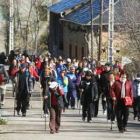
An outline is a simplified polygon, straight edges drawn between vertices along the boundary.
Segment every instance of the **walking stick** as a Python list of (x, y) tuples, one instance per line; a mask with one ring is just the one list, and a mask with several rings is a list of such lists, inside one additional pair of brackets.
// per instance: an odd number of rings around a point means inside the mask
[[(46, 113), (46, 99), (44, 99), (45, 111), (45, 115)], [(46, 115), (45, 117), (45, 132), (46, 130)]]
[(81, 100), (82, 92), (80, 89), (80, 93), (79, 106), (79, 113), (80, 115), (81, 106), (81, 102), (80, 104)]
[[(15, 80), (15, 85), (14, 89), (15, 91), (14, 104), (14, 117), (15, 115), (16, 109), (16, 105), (17, 99), (16, 101), (17, 96), (17, 92), (18, 88), (17, 81), (16, 81)], [(17, 73), (16, 75), (16, 80), (17, 80)]]

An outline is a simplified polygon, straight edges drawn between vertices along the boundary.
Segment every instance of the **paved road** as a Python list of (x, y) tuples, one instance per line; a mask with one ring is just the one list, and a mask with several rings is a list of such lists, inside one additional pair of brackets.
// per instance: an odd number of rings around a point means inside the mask
[(135, 140), (140, 139), (140, 123), (136, 121), (133, 121), (131, 113), (128, 126), (128, 132), (127, 132), (123, 134), (118, 133), (118, 130), (116, 124), (113, 125), (113, 129), (111, 132), (110, 128), (110, 124), (106, 123), (106, 121), (105, 117), (107, 117), (102, 114), (101, 104), (100, 107), (99, 115), (97, 118), (93, 118), (93, 123), (82, 122), (81, 115), (79, 115), (79, 111), (77, 109), (73, 110), (70, 109), (66, 110), (66, 112), (62, 114), (62, 121), (61, 126), (60, 133), (56, 134), (51, 134), (49, 133), (48, 120), (50, 118), (47, 118), (47, 129), (45, 132), (44, 118), (41, 118), (40, 112), (41, 113), (40, 109), (39, 90), (37, 86), (36, 87), (33, 97), (32, 106), (34, 107), (27, 111), (27, 117), (18, 116), (14, 117), (13, 116), (13, 107), (14, 101), (12, 96), (11, 85), (7, 88), (7, 92), (6, 103), (4, 110), (3, 108), (2, 114), (3, 118), (7, 119), (9, 124), (5, 126), (0, 133), (0, 140), (61, 140), (77, 140), (75, 139), (84, 140), (104, 140), (106, 139), (117, 140), (120, 138), (124, 140)]

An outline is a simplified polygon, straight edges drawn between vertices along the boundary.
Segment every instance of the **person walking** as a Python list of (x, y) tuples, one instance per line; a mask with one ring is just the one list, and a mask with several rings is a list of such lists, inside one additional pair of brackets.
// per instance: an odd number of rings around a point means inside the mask
[[(60, 75), (57, 79), (58, 83), (60, 84), (64, 91), (65, 97), (64, 95), (66, 102), (67, 100), (68, 86), (68, 77), (64, 76), (66, 75), (66, 71), (65, 70), (61, 70)], [(67, 107), (67, 103), (66, 105), (65, 103), (63, 111), (65, 112), (65, 107)]]
[(71, 102), (70, 105), (71, 103), (71, 108), (74, 109), (75, 109), (75, 102), (77, 97), (76, 86), (77, 77), (75, 71), (75, 67), (71, 66), (70, 69), (70, 73), (67, 73), (68, 81), (68, 97), (67, 95), (68, 103), (69, 104), (71, 98)]
[(48, 103), (50, 115), (50, 120), (49, 124), (50, 128), (50, 133), (53, 134), (55, 133), (53, 132), (59, 133), (61, 122), (61, 117), (62, 109), (64, 108), (63, 97), (62, 97), (64, 94), (64, 92), (57, 82), (52, 82), (49, 87), (50, 89), (50, 95), (46, 95), (46, 99), (50, 100), (48, 102)]
[(110, 94), (112, 98), (116, 103), (116, 112), (117, 122), (118, 128), (120, 133), (124, 133), (124, 131), (127, 131), (127, 125), (129, 113), (129, 107), (126, 101), (126, 98), (129, 98), (130, 104), (130, 106), (133, 100), (133, 88), (132, 83), (128, 78), (128, 73), (129, 72), (122, 70), (120, 74), (120, 80), (115, 81), (113, 85), (111, 86), (110, 90)]
[(8, 84), (9, 80), (9, 76), (6, 70), (4, 65), (2, 64), (0, 64), (0, 91), (1, 97), (0, 108), (2, 109), (4, 106), (5, 100), (6, 88), (6, 84)]
[(113, 106), (114, 104), (112, 99), (110, 95), (110, 89), (113, 84), (115, 81), (115, 77), (113, 72), (110, 72), (109, 75), (109, 79), (107, 83), (106, 84), (105, 91), (103, 96), (104, 96), (105, 99), (106, 97), (107, 105), (107, 122), (109, 123), (113, 123), (114, 125), (115, 121), (115, 114), (113, 110)]
[(91, 122), (90, 123), (92, 122), (92, 117), (93, 107), (95, 110), (95, 101), (99, 100), (98, 99), (98, 89), (97, 84), (95, 80), (92, 76), (92, 73), (89, 71), (87, 71), (85, 75), (85, 79), (84, 77), (83, 80), (81, 82), (81, 87), (82, 93), (81, 102), (83, 106), (83, 110), (81, 111), (83, 111), (82, 116), (83, 121), (85, 121), (86, 116), (87, 118), (87, 122)]
[(17, 114), (20, 115), (20, 109), (22, 113), (22, 117), (23, 115), (25, 118), (26, 114), (26, 110), (27, 110), (26, 108), (29, 101), (29, 95), (32, 91), (33, 87), (31, 76), (31, 73), (30, 72), (26, 70), (26, 63), (22, 63), (21, 66), (20, 70), (15, 73), (14, 78), (15, 82), (17, 86), (15, 87), (17, 87), (16, 92), (17, 105), (16, 110), (17, 110)]
[(102, 94), (102, 104), (103, 110), (103, 114), (105, 114), (107, 106), (106, 108), (106, 100), (103, 95), (104, 95), (105, 90), (105, 86), (109, 78), (109, 74), (111, 70), (110, 64), (108, 63), (106, 63), (105, 66), (105, 70), (101, 72), (100, 83), (101, 90)]
[(56, 81), (55, 77), (53, 77), (51, 72), (50, 68), (46, 68), (42, 74), (41, 81), (41, 87), (43, 90), (42, 95), (44, 100), (43, 101), (43, 105), (44, 117), (48, 117), (48, 107), (46, 99), (48, 98), (45, 98), (49, 95), (50, 91), (49, 92), (49, 87), (52, 82)]
[(135, 121), (136, 117), (138, 117), (138, 121), (140, 121), (140, 73), (136, 75), (138, 76), (132, 81), (133, 85), (133, 90), (134, 96), (133, 100), (134, 98), (133, 103), (134, 117), (133, 118)]

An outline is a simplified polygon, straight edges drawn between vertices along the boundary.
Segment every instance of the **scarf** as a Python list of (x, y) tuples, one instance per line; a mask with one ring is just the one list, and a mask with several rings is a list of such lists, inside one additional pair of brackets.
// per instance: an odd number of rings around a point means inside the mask
[(124, 80), (120, 79), (120, 80), (122, 83), (121, 94), (121, 98), (124, 98), (125, 96), (125, 84), (126, 80)]

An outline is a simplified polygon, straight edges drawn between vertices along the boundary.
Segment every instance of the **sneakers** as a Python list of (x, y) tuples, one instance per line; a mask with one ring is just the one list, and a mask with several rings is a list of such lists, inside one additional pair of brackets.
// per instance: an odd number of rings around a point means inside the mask
[(48, 118), (46, 117), (50, 116), (48, 114), (44, 114), (44, 117)]
[(26, 117), (26, 113), (22, 113), (22, 116), (25, 117)]
[(107, 120), (107, 123), (111, 123), (111, 120)]
[(75, 109), (75, 107), (70, 107), (73, 109)]
[(115, 124), (115, 121), (111, 121), (112, 124)]
[(4, 108), (4, 104), (1, 104), (0, 107), (0, 109), (3, 109)]
[(92, 123), (92, 120), (87, 121), (90, 123)]
[(106, 111), (104, 109), (103, 114), (104, 115), (106, 115)]

